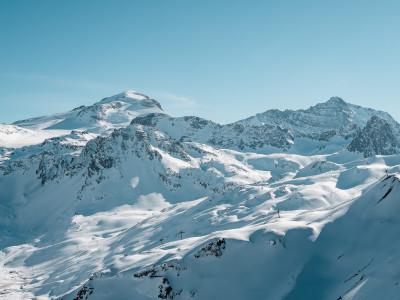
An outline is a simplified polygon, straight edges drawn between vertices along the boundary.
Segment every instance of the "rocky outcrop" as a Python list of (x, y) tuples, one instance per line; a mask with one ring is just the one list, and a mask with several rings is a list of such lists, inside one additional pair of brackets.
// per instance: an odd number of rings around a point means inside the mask
[(364, 157), (368, 157), (376, 155), (388, 155), (400, 153), (400, 144), (398, 135), (393, 127), (385, 120), (377, 116), (373, 116), (367, 123), (367, 125), (362, 129), (358, 130), (356, 135), (351, 142), (348, 147), (348, 151), (354, 152), (363, 153)]

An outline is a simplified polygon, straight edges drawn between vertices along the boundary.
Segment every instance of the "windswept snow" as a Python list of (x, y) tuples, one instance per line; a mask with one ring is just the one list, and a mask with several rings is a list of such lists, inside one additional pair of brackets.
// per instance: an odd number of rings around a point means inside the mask
[(42, 142), (47, 139), (64, 135), (69, 134), (71, 130), (33, 130), (13, 125), (0, 124), (0, 147), (9, 148), (19, 148), (25, 146), (38, 144)]
[(321, 299), (335, 298), (340, 299), (397, 299), (399, 294), (400, 264), (398, 238), (400, 231), (400, 207), (399, 203), (400, 187), (400, 175), (393, 175), (384, 179), (355, 201), (347, 213), (324, 228), (315, 244), (315, 251), (299, 275), (296, 285), (286, 299), (308, 299), (312, 298)]

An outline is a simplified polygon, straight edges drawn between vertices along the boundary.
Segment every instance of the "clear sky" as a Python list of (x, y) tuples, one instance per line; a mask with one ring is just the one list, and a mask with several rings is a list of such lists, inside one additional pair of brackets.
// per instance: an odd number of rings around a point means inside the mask
[(159, 101), (166, 112), (174, 116), (196, 115), (222, 123), (232, 122), (272, 108), (285, 109), (305, 108), (328, 99), (332, 96), (339, 96), (348, 102), (387, 111), (400, 121), (400, 1), (345, 0), (329, 1), (216, 0), (208, 1), (180, 0), (113, 1), (89, 0), (48, 0), (0, 0), (0, 123), (8, 123), (25, 118), (69, 110), (77, 106), (91, 104), (105, 97), (130, 89), (144, 93)]

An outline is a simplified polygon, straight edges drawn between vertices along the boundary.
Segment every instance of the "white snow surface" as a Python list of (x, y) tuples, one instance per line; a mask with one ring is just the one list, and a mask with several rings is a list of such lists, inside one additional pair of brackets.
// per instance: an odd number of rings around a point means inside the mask
[[(252, 148), (252, 137), (245, 135), (247, 146), (240, 149), (234, 138), (243, 128), (232, 126), (225, 127), (197, 118), (171, 118), (165, 115), (158, 103), (141, 94), (128, 91), (72, 112), (22, 121), (0, 127), (2, 146), (0, 154), (0, 299), (289, 299), (398, 299), (400, 286), (399, 233), (400, 213), (400, 155), (377, 155), (367, 158), (360, 153), (347, 152), (345, 139), (326, 140), (322, 150), (315, 149), (320, 143), (305, 136), (294, 138), (296, 149), (286, 151), (270, 145)], [(358, 108), (354, 112), (361, 121), (368, 109)], [(290, 139), (286, 132), (268, 127), (269, 133), (283, 132)], [(52, 135), (43, 140), (38, 138), (40, 132)], [(30, 133), (39, 142), (29, 143)], [(144, 120), (130, 122), (140, 115)], [(344, 105), (338, 99), (329, 100)], [(250, 133), (251, 126), (243, 130)]]
[(0, 147), (9, 148), (17, 148), (29, 145), (39, 144), (40, 143), (47, 139), (64, 135), (71, 133), (69, 130), (34, 130), (13, 125), (4, 124), (0, 124)]

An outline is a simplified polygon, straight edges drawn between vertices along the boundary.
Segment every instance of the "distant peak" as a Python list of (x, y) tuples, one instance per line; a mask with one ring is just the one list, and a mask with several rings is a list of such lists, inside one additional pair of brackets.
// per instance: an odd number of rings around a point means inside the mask
[(149, 99), (149, 97), (148, 96), (132, 90), (127, 90), (123, 93), (125, 97), (130, 98), (145, 100), (143, 99)]
[(116, 101), (131, 102), (135, 102), (144, 100), (149, 99), (149, 97), (143, 94), (131, 90), (127, 90), (122, 93), (117, 94), (113, 96), (102, 99), (100, 102), (97, 103), (103, 104), (110, 103)]
[(331, 97), (327, 102), (327, 103), (342, 104), (347, 104), (342, 98), (335, 96), (336, 97)]
[(100, 101), (94, 104), (97, 105), (101, 104), (99, 105), (107, 104), (115, 102), (122, 102), (126, 103), (130, 105), (134, 105), (138, 104), (145, 107), (158, 107), (162, 112), (162, 108), (159, 102), (149, 97), (148, 96), (132, 90), (127, 90), (123, 92), (110, 97), (104, 98)]

